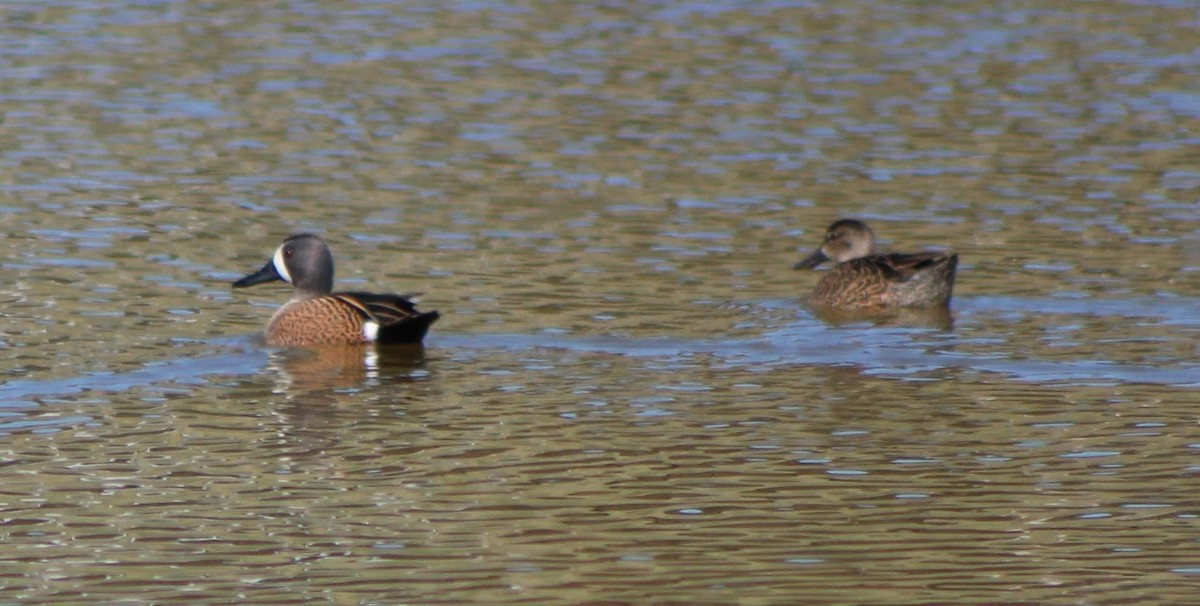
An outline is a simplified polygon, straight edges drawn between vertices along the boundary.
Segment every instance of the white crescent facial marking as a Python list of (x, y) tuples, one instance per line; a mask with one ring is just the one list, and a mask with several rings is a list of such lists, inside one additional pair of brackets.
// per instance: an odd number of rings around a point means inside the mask
[(288, 283), (293, 283), (284, 261), (284, 247), (280, 246), (275, 253), (273, 257), (273, 265), (278, 274)]
[(376, 341), (379, 329), (379, 324), (372, 321), (368, 321), (363, 323), (363, 335), (365, 340), (371, 342)]

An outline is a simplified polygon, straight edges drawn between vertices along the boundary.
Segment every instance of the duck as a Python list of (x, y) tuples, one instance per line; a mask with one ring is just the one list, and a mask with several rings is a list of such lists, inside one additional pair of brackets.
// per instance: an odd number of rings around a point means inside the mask
[(850, 217), (834, 221), (826, 230), (821, 245), (809, 255), (794, 265), (793, 270), (812, 269), (827, 261), (835, 264), (818, 282), (811, 296), (813, 306), (830, 309), (856, 309), (948, 306), (951, 299), (958, 259), (957, 254), (938, 251), (880, 254), (873, 230), (864, 222)]
[(267, 344), (274, 347), (361, 344), (371, 343), (421, 345), (432, 324), (440, 317), (437, 311), (420, 312), (417, 308), (415, 298), (418, 294), (381, 294), (366, 292), (333, 292), (334, 272), (333, 257), (329, 247), (321, 237), (310, 233), (301, 233), (287, 237), (261, 269), (234, 282), (233, 288), (242, 288), (275, 281), (287, 282), (294, 287), (293, 297), (274, 313), (264, 330)]

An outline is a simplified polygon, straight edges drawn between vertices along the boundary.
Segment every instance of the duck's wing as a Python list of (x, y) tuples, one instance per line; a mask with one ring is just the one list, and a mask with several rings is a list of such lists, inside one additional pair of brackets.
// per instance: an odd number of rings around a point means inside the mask
[(925, 251), (917, 253), (895, 253), (864, 258), (864, 260), (876, 266), (889, 275), (890, 279), (900, 282), (906, 282), (918, 275), (932, 270), (941, 266), (949, 265), (951, 273), (957, 261), (957, 255), (934, 251)]
[(332, 295), (362, 313), (364, 317), (374, 321), (384, 326), (416, 316), (420, 314), (413, 299), (417, 294), (406, 294), (402, 295), (359, 292), (339, 292)]

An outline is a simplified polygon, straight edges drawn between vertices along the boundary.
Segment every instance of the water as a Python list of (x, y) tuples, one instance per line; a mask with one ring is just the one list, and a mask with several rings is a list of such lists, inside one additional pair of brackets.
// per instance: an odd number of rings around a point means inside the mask
[[(1200, 585), (1195, 533), (1199, 365), (1200, 222), (1194, 8), (1180, 2), (1050, 4), (1020, 10), (970, 2), (935, 8), (917, 4), (476, 4), (13, 2), (0, 9), (1, 239), (0, 494), (0, 597), (25, 603), (742, 603), (1183, 603)], [(422, 307), (442, 311), (423, 352), (336, 350), (317, 355), (264, 349), (258, 331), (288, 292), (281, 286), (232, 291), (229, 282), (261, 266), (284, 235), (309, 230), (331, 241), (341, 288), (423, 292)], [(962, 257), (951, 315), (846, 322), (817, 315), (803, 301), (818, 276), (790, 270), (834, 218), (864, 217), (890, 249), (949, 248)]]

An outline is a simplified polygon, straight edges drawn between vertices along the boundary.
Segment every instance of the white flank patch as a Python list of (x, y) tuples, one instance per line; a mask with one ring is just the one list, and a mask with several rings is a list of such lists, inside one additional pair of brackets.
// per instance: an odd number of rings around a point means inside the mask
[(379, 329), (379, 324), (372, 321), (368, 321), (363, 323), (363, 335), (365, 340), (371, 342), (376, 341)]
[(280, 246), (275, 253), (273, 257), (273, 265), (278, 274), (288, 283), (293, 283), (285, 263), (283, 253), (283, 246)]

